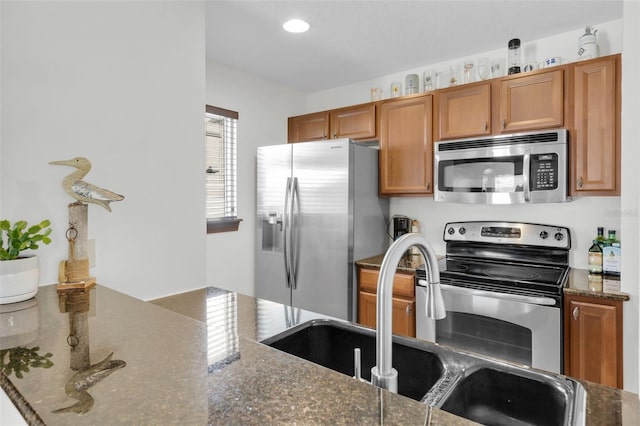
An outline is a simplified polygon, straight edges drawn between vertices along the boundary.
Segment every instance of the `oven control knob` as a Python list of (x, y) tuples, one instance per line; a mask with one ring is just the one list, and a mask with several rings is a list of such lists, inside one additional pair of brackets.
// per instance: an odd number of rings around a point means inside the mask
[(453, 235), (455, 233), (455, 229), (452, 227), (450, 227), (447, 231), (449, 235)]
[(459, 232), (462, 236), (463, 235), (466, 233), (466, 229), (464, 227), (460, 227)]
[(558, 241), (562, 241), (564, 239), (564, 235), (560, 232), (557, 232), (554, 236), (554, 238)]
[(547, 231), (541, 231), (539, 235), (542, 240), (547, 239), (549, 235)]

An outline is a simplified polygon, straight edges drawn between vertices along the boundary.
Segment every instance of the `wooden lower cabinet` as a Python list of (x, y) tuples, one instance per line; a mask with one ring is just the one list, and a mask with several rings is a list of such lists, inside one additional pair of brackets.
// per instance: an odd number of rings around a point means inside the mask
[[(399, 273), (395, 275), (394, 284), (394, 292), (392, 304), (392, 332), (396, 334), (412, 337), (416, 337), (415, 294), (415, 274), (409, 274)], [(372, 269), (359, 269), (358, 278), (358, 323), (372, 328), (376, 328), (377, 284), (379, 271)]]
[(565, 375), (601, 384), (619, 388), (623, 388), (622, 327), (622, 302), (603, 299), (572, 295), (565, 295), (564, 308), (564, 341)]

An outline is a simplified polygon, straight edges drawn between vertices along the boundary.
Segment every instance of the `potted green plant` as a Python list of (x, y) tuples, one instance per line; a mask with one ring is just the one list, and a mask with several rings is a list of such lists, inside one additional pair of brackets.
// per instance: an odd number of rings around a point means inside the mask
[(51, 241), (49, 236), (51, 231), (49, 219), (29, 227), (27, 221), (17, 221), (13, 225), (7, 220), (0, 220), (0, 304), (14, 303), (33, 298), (38, 291), (39, 281), (39, 270), (38, 259), (35, 254), (22, 252), (37, 250), (40, 243), (48, 245)]

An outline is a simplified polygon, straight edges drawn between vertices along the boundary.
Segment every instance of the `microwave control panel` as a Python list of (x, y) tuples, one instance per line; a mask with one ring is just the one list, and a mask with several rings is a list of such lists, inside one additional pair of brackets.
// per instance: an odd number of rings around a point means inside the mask
[(550, 190), (558, 188), (558, 155), (554, 153), (548, 153), (546, 154), (532, 154), (530, 162), (530, 190)]

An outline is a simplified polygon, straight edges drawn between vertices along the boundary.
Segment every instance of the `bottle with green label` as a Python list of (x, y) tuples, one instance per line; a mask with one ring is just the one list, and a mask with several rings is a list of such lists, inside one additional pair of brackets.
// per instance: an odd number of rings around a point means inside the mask
[(616, 239), (616, 230), (608, 230), (608, 237), (602, 250), (602, 264), (604, 273), (610, 275), (620, 275), (621, 269), (621, 245), (619, 240)]

